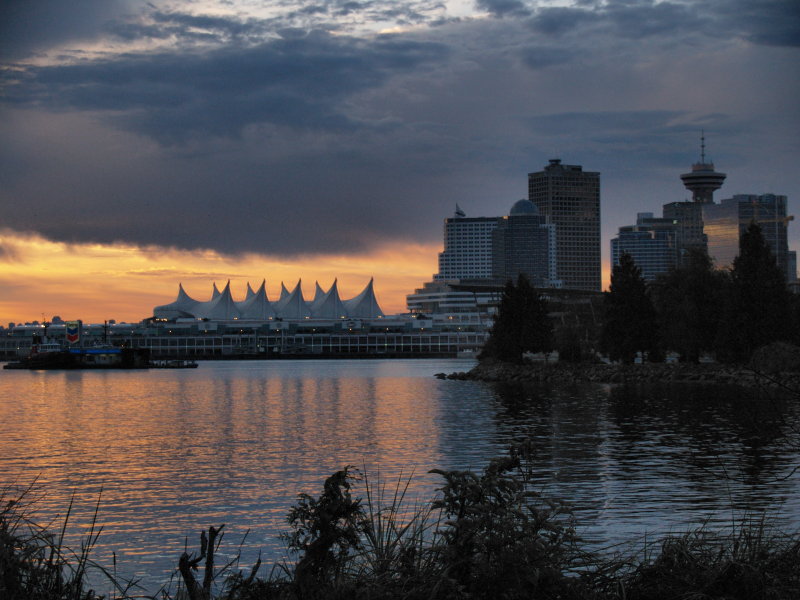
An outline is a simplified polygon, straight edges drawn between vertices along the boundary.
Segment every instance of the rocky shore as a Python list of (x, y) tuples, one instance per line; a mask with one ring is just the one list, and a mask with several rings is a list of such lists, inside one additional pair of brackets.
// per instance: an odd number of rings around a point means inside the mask
[(768, 374), (742, 366), (734, 366), (711, 363), (707, 364), (676, 363), (672, 364), (574, 364), (554, 362), (547, 363), (539, 362), (520, 365), (493, 361), (482, 361), (468, 372), (444, 373), (435, 374), (439, 379), (472, 380), (494, 382), (528, 382), (556, 384), (560, 385), (579, 382), (600, 383), (681, 383), (726, 384), (750, 387), (784, 387), (791, 390), (800, 390), (800, 372)]

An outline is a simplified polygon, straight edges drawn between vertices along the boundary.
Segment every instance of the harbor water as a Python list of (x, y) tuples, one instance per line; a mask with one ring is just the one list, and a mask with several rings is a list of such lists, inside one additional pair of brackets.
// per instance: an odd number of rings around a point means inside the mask
[(1, 371), (0, 381), (0, 485), (7, 500), (18, 489), (33, 485), (36, 520), (60, 524), (74, 495), (68, 538), (78, 545), (99, 502), (100, 535), (93, 558), (110, 568), (115, 555), (118, 574), (138, 578), (151, 593), (169, 580), (185, 547), (196, 550), (200, 530), (225, 523), (226, 536), (220, 552), (229, 557), (241, 549), (243, 568), (259, 556), (269, 565), (286, 556), (279, 534), (287, 531), (286, 514), (301, 492), (317, 496), (327, 475), (349, 464), (391, 487), (401, 478), (411, 478), (407, 502), (432, 499), (442, 480), (430, 469), (479, 469), (516, 439), (531, 439), (541, 491), (572, 506), (579, 533), (597, 549), (622, 542), (637, 543), (668, 532), (679, 533), (698, 525), (726, 527), (749, 511), (768, 511), (782, 529), (795, 531), (800, 523), (800, 411), (800, 401), (795, 397), (729, 387), (584, 385), (558, 389), (435, 379), (434, 373), (469, 369), (472, 360), (433, 360), (231, 361), (201, 362), (198, 369), (131, 371)]

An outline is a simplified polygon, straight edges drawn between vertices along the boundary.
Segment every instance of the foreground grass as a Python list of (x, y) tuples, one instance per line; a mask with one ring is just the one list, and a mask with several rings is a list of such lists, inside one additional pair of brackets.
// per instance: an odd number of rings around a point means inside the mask
[[(591, 553), (576, 536), (571, 514), (559, 503), (543, 497), (532, 488), (533, 462), (526, 444), (511, 447), (508, 455), (491, 461), (481, 474), (468, 471), (435, 471), (444, 479), (440, 494), (431, 504), (409, 507), (405, 497), (408, 480), (389, 488), (348, 467), (328, 478), (319, 497), (301, 495), (287, 517), (291, 529), (283, 536), (296, 559), (262, 574), (260, 562), (244, 571), (234, 564), (215, 565), (222, 527), (203, 532), (198, 552), (179, 557), (180, 584), (174, 592), (161, 590), (155, 597), (165, 600), (239, 600), (392, 599), (423, 600), (555, 598), (566, 599), (744, 599), (784, 600), (800, 598), (800, 537), (773, 531), (764, 519), (747, 519), (725, 531), (702, 528), (644, 544), (630, 556)], [(35, 524), (28, 516), (27, 491), (15, 498), (0, 497), (0, 599), (92, 600), (98, 597), (86, 584), (87, 570), (96, 569), (113, 584), (113, 598), (144, 598), (130, 582), (121, 582), (90, 560), (91, 549), (100, 532), (93, 524), (77, 553), (62, 546), (68, 515), (58, 536)], [(363, 498), (353, 494), (356, 487), (363, 491)]]

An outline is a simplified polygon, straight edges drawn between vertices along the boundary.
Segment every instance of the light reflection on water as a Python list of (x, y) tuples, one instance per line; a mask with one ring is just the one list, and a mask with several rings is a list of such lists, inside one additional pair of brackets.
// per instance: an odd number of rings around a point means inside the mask
[(778, 508), (786, 527), (800, 527), (799, 475), (787, 476), (800, 460), (798, 403), (753, 398), (754, 393), (687, 386), (639, 389), (605, 386), (585, 386), (559, 390), (434, 379), (433, 373), (468, 369), (472, 361), (445, 360), (204, 362), (195, 370), (46, 372), (4, 371), (0, 376), (0, 484), (28, 484), (36, 477), (47, 493), (38, 505), (40, 520), (64, 513), (74, 490), (76, 497), (75, 524), (87, 524), (101, 489), (100, 521), (104, 527), (95, 557), (107, 565), (114, 550), (122, 573), (140, 576), (151, 590), (168, 577), (187, 539), (194, 550), (199, 530), (224, 523), (231, 552), (249, 528), (243, 554), (247, 565), (261, 549), (268, 563), (284, 555), (277, 533), (286, 530), (285, 515), (299, 492), (317, 495), (326, 476), (350, 463), (390, 482), (413, 472), (412, 497), (431, 498), (439, 481), (430, 468), (479, 468), (513, 439), (532, 438), (543, 490), (574, 506), (582, 534), (599, 545), (666, 531), (681, 531), (701, 521), (727, 522), (744, 507)]

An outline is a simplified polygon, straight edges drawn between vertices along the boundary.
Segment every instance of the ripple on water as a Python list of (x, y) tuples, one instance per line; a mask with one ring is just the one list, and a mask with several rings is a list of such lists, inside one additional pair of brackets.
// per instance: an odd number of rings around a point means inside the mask
[(138, 372), (48, 372), (5, 371), (0, 379), (0, 413), (5, 424), (0, 439), (0, 470), (5, 484), (37, 482), (46, 493), (39, 502), (37, 516), (45, 522), (64, 515), (74, 492), (73, 543), (88, 526), (101, 491), (100, 520), (104, 527), (95, 556), (107, 565), (116, 551), (118, 571), (139, 577), (150, 590), (167, 581), (186, 543), (194, 549), (201, 529), (226, 523), (226, 541), (242, 548), (245, 565), (262, 552), (267, 562), (281, 559), (286, 549), (277, 534), (286, 530), (286, 513), (300, 492), (316, 495), (329, 473), (352, 464), (392, 485), (398, 477), (413, 474), (409, 500), (430, 498), (441, 481), (429, 468), (479, 468), (515, 439), (529, 438), (536, 452), (537, 484), (543, 492), (566, 501), (574, 509), (582, 536), (600, 546), (669, 531), (681, 531), (704, 520), (726, 524), (746, 507), (777, 508), (785, 526), (800, 527), (799, 476), (786, 477), (800, 455), (798, 403), (763, 401), (733, 389), (691, 386), (651, 387), (577, 386), (568, 390), (436, 380), (433, 373), (467, 370), (471, 361), (342, 361), (204, 362), (197, 370)]

